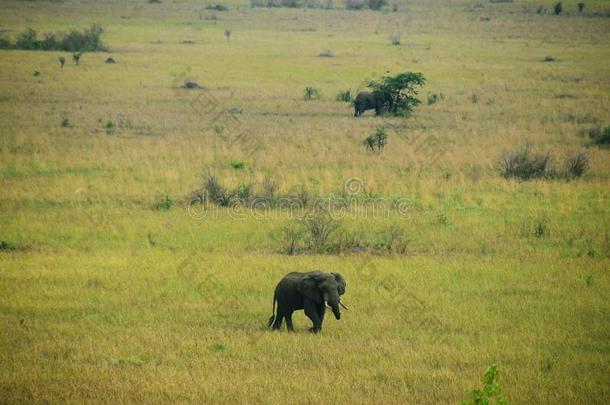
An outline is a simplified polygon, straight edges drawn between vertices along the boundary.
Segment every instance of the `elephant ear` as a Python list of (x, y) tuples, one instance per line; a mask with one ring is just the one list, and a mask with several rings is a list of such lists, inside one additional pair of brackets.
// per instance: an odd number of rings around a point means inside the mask
[(338, 284), (338, 289), (339, 295), (341, 295), (345, 294), (346, 284), (346, 282), (344, 278), (338, 273), (331, 273), (334, 277), (336, 281)]
[(308, 274), (302, 279), (297, 288), (304, 296), (311, 301), (319, 304), (323, 302), (322, 295), (319, 286), (320, 279), (316, 275)]

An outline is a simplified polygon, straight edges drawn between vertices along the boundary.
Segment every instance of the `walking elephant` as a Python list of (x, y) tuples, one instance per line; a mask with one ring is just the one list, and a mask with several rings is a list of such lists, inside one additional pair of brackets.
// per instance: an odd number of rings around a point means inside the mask
[(393, 102), (391, 95), (380, 91), (374, 91), (370, 93), (364, 92), (359, 93), (356, 97), (354, 103), (354, 107), (355, 111), (354, 116), (356, 117), (362, 115), (363, 112), (367, 110), (374, 109), (377, 116), (381, 113), (384, 108), (391, 110)]
[[(317, 271), (303, 273), (297, 272), (288, 273), (277, 285), (274, 292), (273, 313), (269, 320), (269, 326), (276, 330), (280, 329), (283, 319), (285, 319), (288, 331), (293, 331), (292, 315), (294, 311), (303, 309), (306, 315), (314, 323), (309, 332), (317, 333), (321, 330), (326, 308), (330, 308), (338, 321), (341, 317), (340, 308), (350, 309), (340, 301), (340, 296), (345, 293), (346, 283), (343, 277), (338, 273), (325, 273)], [(277, 313), (275, 312), (277, 301)]]

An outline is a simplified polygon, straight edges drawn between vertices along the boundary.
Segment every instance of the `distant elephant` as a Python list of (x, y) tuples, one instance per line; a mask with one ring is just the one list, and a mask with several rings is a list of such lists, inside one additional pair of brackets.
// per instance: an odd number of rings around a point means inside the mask
[(388, 94), (378, 91), (374, 91), (370, 93), (364, 92), (359, 93), (356, 97), (354, 102), (355, 112), (354, 116), (356, 117), (362, 114), (365, 110), (375, 109), (376, 115), (379, 115), (384, 107), (387, 106), (388, 110), (392, 110), (392, 97)]
[[(339, 306), (350, 309), (340, 301), (340, 296), (345, 293), (346, 283), (343, 277), (338, 273), (325, 273), (317, 271), (303, 273), (297, 272), (288, 273), (278, 284), (274, 292), (273, 313), (269, 320), (268, 326), (276, 330), (280, 329), (283, 319), (285, 319), (288, 331), (293, 331), (292, 314), (295, 310), (304, 309), (305, 314), (314, 322), (310, 332), (316, 333), (321, 330), (325, 312), (327, 305), (331, 310), (338, 321), (341, 316)], [(275, 311), (277, 301), (277, 314)]]

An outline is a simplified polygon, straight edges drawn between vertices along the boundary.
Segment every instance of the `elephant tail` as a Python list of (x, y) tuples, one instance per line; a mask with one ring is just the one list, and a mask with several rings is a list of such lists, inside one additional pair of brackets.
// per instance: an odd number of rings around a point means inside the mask
[(268, 327), (272, 327), (270, 326), (274, 323), (276, 316), (275, 312), (276, 302), (277, 300), (274, 294), (273, 304), (272, 315), (269, 319), (268, 326)]

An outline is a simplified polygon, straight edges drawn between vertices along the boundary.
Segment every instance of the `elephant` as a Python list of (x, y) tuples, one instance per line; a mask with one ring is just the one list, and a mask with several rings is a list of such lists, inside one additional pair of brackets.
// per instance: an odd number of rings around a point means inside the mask
[[(273, 303), (273, 313), (269, 320), (269, 327), (273, 326), (273, 330), (279, 330), (285, 318), (288, 331), (294, 331), (292, 320), (292, 312), (303, 309), (307, 317), (311, 319), (313, 326), (309, 329), (313, 334), (321, 331), (323, 321), (326, 308), (330, 308), (338, 321), (341, 317), (340, 306), (347, 310), (347, 306), (341, 302), (340, 296), (345, 293), (346, 283), (343, 277), (338, 273), (326, 273), (318, 271), (304, 272), (292, 272), (285, 275), (275, 288)], [(276, 301), (277, 303), (277, 314), (276, 310)]]
[(388, 110), (392, 109), (393, 100), (391, 96), (385, 92), (377, 91), (373, 91), (372, 93), (360, 92), (356, 97), (354, 101), (355, 112), (354, 116), (356, 117), (362, 114), (365, 110), (375, 109), (376, 115), (379, 115), (384, 107), (387, 106)]

